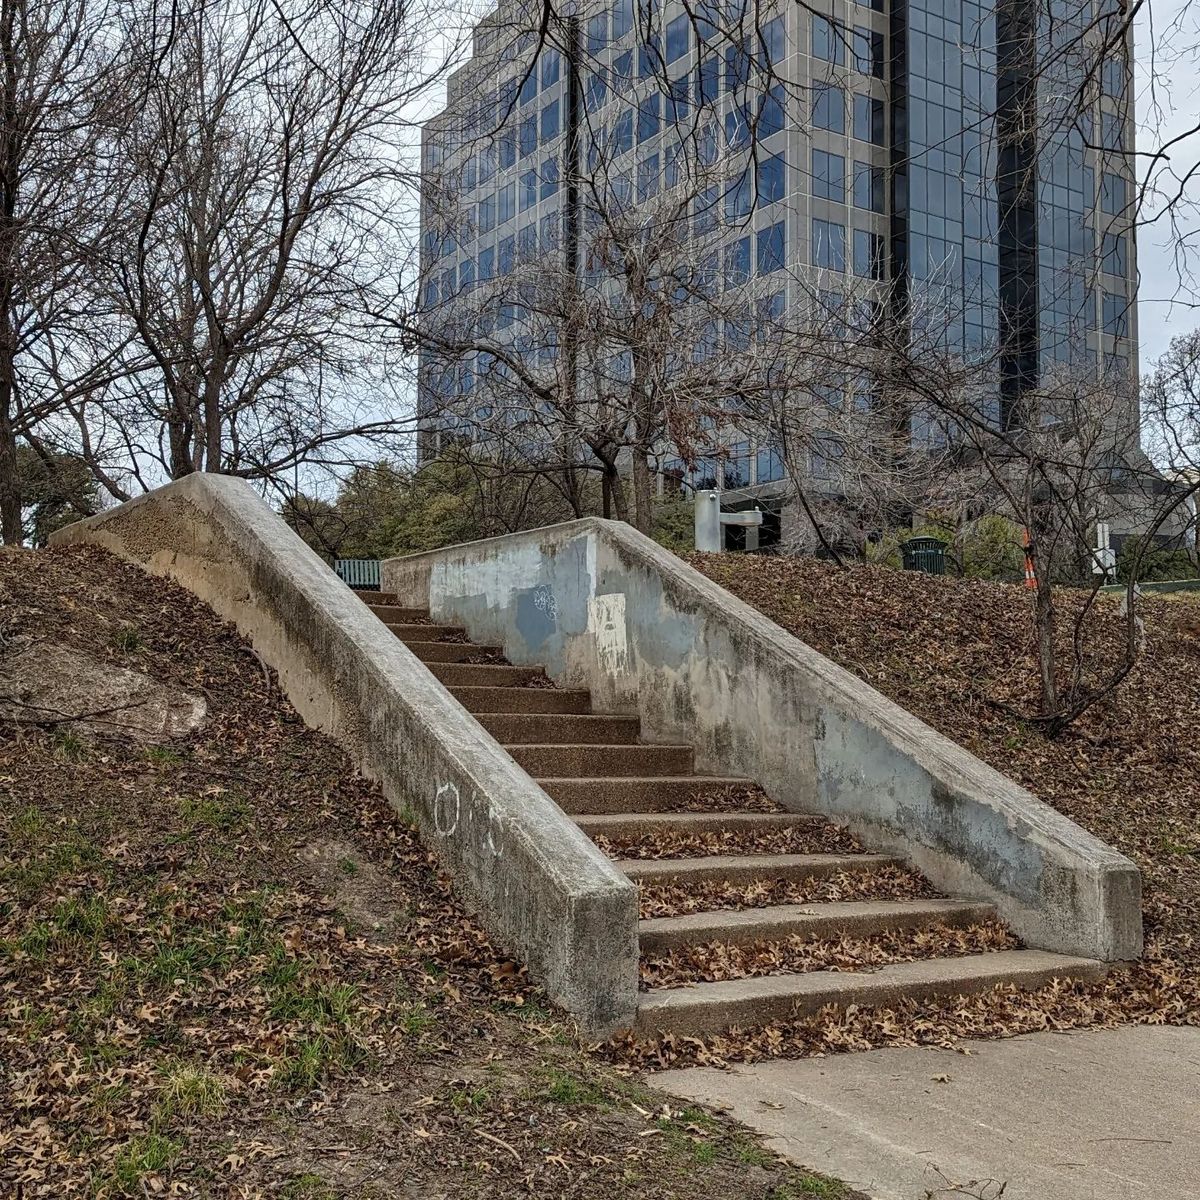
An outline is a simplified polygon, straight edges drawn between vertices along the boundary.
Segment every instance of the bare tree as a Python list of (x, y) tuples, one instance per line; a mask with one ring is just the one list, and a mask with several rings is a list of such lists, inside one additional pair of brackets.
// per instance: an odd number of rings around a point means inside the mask
[(68, 394), (90, 386), (98, 367), (110, 356), (111, 346), (95, 355), (99, 320), (93, 323), (91, 279), (96, 260), (113, 234), (116, 181), (112, 137), (130, 99), (113, 46), (117, 7), (102, 0), (0, 0), (0, 525), (5, 543), (18, 543), (22, 536), (22, 500), (17, 458), (19, 440), (36, 444)]
[(164, 473), (172, 479), (201, 469), (277, 481), (309, 462), (333, 466), (374, 453), (370, 445), (408, 428), (410, 417), (378, 406), (372, 387), (386, 364), (374, 345), (367, 315), (396, 273), (404, 186), (410, 182), (401, 147), (409, 129), (405, 109), (438, 68), (425, 57), (419, 11), (401, 0), (277, 4), (271, 0), (149, 0), (129, 17), (127, 34), (145, 77), (145, 100), (118, 140), (130, 186), (121, 216), (128, 236), (108, 257), (99, 283), (132, 338), (130, 356), (150, 359), (154, 372), (130, 374), (89, 399), (80, 426), (92, 430), (105, 421), (125, 450), (129, 475)]

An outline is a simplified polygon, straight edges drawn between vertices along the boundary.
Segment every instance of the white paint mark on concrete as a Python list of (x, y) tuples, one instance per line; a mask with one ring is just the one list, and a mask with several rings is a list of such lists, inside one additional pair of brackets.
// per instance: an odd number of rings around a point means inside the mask
[(558, 606), (556, 597), (548, 585), (542, 585), (533, 592), (533, 602), (535, 609), (545, 614), (552, 622), (557, 623), (558, 613)]
[(445, 782), (437, 788), (434, 805), (434, 826), (439, 835), (448, 837), (454, 833), (458, 826), (461, 810), (461, 801), (458, 787), (452, 782)]
[(630, 667), (625, 608), (626, 596), (622, 593), (613, 593), (588, 598), (588, 629), (593, 638), (599, 667), (606, 675), (615, 676), (628, 672)]

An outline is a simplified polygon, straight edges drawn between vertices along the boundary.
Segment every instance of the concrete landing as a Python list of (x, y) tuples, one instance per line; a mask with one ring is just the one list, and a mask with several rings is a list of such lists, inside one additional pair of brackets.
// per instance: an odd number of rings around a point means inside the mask
[(740, 1067), (733, 1070), (687, 1069), (654, 1075), (655, 1085), (686, 1099), (721, 1107), (769, 1137), (775, 1150), (810, 1168), (836, 1177), (880, 1200), (948, 1200), (952, 1197), (995, 1198), (1004, 1183), (1003, 1200), (1193, 1200), (1200, 1195), (1200, 1028), (1131, 1027), (1118, 1030), (1036, 1034), (1002, 1040), (965, 1042), (969, 1055), (938, 1049), (891, 1049)]

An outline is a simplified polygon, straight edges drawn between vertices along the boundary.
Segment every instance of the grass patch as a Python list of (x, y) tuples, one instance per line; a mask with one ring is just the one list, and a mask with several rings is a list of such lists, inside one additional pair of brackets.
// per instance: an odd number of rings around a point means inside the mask
[(144, 1178), (168, 1170), (183, 1148), (181, 1143), (158, 1133), (150, 1133), (132, 1138), (120, 1151), (115, 1158), (111, 1174), (111, 1181), (126, 1194), (145, 1194), (141, 1186)]
[(179, 1119), (218, 1115), (225, 1111), (228, 1103), (225, 1084), (220, 1077), (205, 1068), (182, 1062), (172, 1062), (162, 1069), (162, 1084), (155, 1112), (156, 1120), (164, 1124)]
[(545, 1097), (555, 1103), (573, 1106), (584, 1106), (600, 1108), (609, 1108), (608, 1098), (602, 1090), (562, 1069), (552, 1067), (545, 1070), (544, 1074), (546, 1081), (544, 1092)]
[(306, 1173), (291, 1180), (283, 1189), (281, 1196), (286, 1200), (337, 1200), (337, 1192), (319, 1176), (312, 1173)]
[(249, 804), (237, 797), (222, 798), (210, 797), (197, 798), (185, 797), (179, 800), (180, 816), (192, 830), (208, 830), (216, 832), (226, 832), (244, 826), (250, 815)]
[(132, 653), (142, 648), (144, 644), (141, 633), (136, 625), (126, 623), (121, 625), (110, 637), (110, 644), (113, 649), (121, 653)]
[(166, 767), (175, 767), (181, 765), (184, 760), (183, 755), (171, 747), (162, 745), (147, 746), (145, 753), (148, 762), (155, 766)]
[(54, 734), (51, 740), (53, 754), (59, 761), (70, 764), (77, 764), (83, 762), (87, 757), (87, 744), (84, 739), (69, 728), (59, 728)]

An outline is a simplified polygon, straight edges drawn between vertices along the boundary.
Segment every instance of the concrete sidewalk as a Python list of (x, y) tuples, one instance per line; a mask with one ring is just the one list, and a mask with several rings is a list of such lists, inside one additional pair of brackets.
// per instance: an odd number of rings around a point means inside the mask
[(1196, 1200), (1200, 1195), (1200, 1028), (1131, 1027), (1108, 1031), (1035, 1034), (1003, 1040), (966, 1042), (969, 1054), (937, 1049), (892, 1049), (801, 1060), (771, 1062), (729, 1070), (687, 1069), (655, 1075), (655, 1084), (679, 1096), (723, 1108), (770, 1138), (774, 1148), (805, 1166), (836, 1177), (880, 1200), (921, 1200), (979, 1196), (992, 1200), (1004, 1183), (1003, 1200)]

